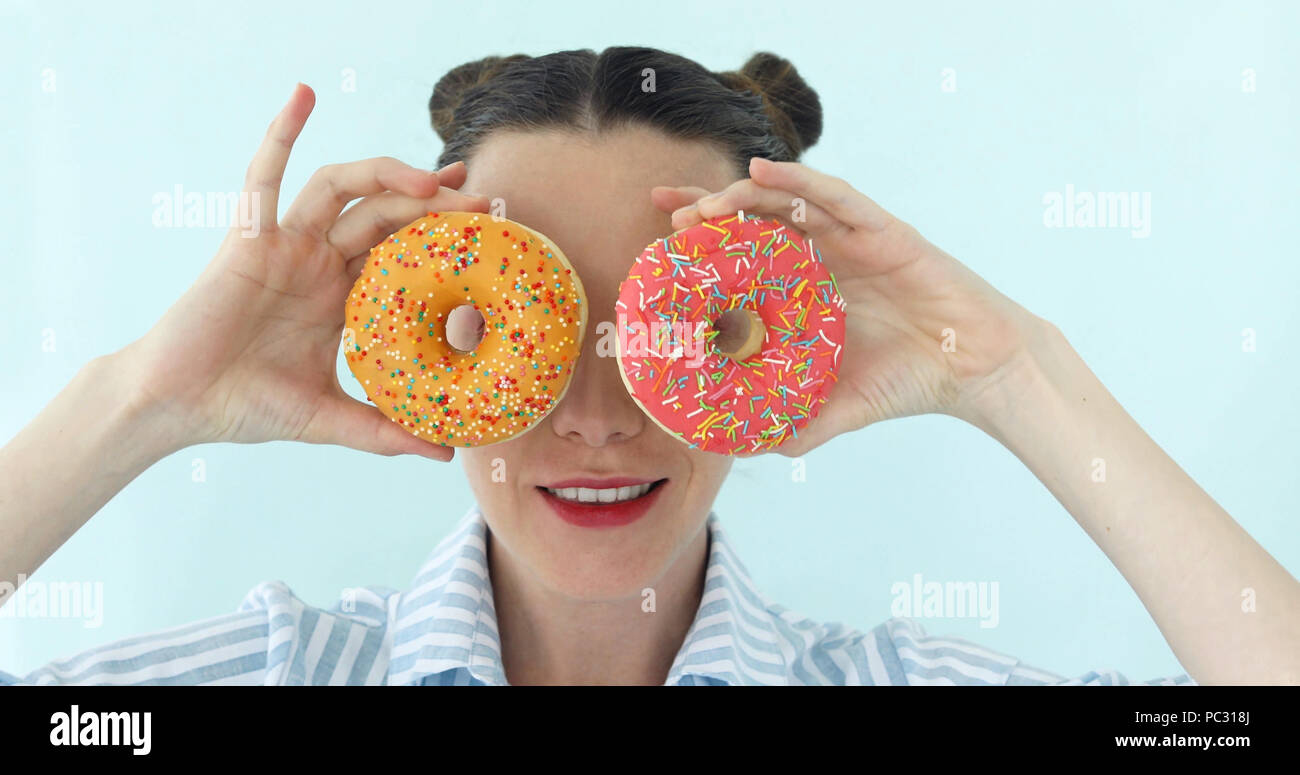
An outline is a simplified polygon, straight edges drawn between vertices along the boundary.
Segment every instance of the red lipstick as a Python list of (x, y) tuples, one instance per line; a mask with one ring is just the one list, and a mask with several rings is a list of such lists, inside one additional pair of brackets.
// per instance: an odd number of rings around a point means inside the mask
[[(656, 501), (667, 480), (649, 480), (642, 478), (617, 477), (607, 479), (585, 478), (573, 478), (552, 483), (536, 489), (548, 506), (564, 521), (579, 527), (615, 527), (630, 524), (645, 515)], [(634, 486), (653, 482), (652, 487), (644, 495), (630, 500), (604, 503), (577, 502), (561, 498), (549, 492), (546, 487), (554, 489), (583, 487), (593, 489)]]

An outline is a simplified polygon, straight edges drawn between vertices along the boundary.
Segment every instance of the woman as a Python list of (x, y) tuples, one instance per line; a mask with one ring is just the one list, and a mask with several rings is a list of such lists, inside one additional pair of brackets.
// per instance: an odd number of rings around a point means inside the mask
[[(1003, 443), (1035, 473), (1117, 566), (1145, 604), (1188, 674), (1166, 683), (1300, 683), (1300, 585), (1158, 447), (1106, 391), (1057, 329), (1010, 300), (847, 183), (796, 162), (821, 133), (820, 102), (787, 61), (757, 54), (739, 72), (715, 74), (686, 59), (643, 47), (484, 59), (452, 70), (435, 87), (429, 111), (446, 148), (434, 175), (385, 158), (321, 168), (279, 218), (279, 184), (291, 148), (315, 102), (301, 84), (272, 124), (246, 175), (245, 189), (260, 196), (261, 234), (248, 239), (233, 230), (197, 282), (144, 338), (92, 362), (0, 454), (4, 533), (20, 538), (0, 546), (0, 569), (9, 581), (34, 569), (120, 489), (154, 462), (191, 444), (289, 439), (449, 461), (453, 451), (419, 440), (342, 391), (335, 376), (342, 304), (371, 245), (427, 210), (487, 211), (490, 201), (505, 202), (507, 216), (548, 234), (572, 260), (588, 293), (593, 325), (612, 314), (617, 287), (640, 248), (669, 231), (737, 210), (778, 218), (814, 238), (848, 302), (850, 327), (840, 379), (821, 416), (779, 452), (794, 456), (881, 420), (936, 411), (970, 422)], [(597, 357), (591, 335), (565, 400), (537, 428), (504, 444), (459, 451), (477, 506), (438, 548), (407, 591), (366, 588), (325, 610), (306, 605), (279, 582), (255, 587), (237, 613), (53, 662), (21, 680), (36, 683), (628, 683), (1059, 683), (1067, 680), (961, 641), (931, 638), (908, 620), (894, 619), (867, 633), (811, 622), (766, 601), (754, 588), (709, 509), (733, 461), (687, 448), (651, 423), (627, 396), (613, 359)], [(638, 518), (617, 526), (583, 527), (559, 518), (571, 500), (630, 500)], [(1246, 587), (1268, 605), (1244, 614), (1238, 600)], [(1125, 682), (1123, 675), (1091, 673), (1072, 683)], [(1094, 458), (1106, 460), (1105, 485), (1093, 481)]]

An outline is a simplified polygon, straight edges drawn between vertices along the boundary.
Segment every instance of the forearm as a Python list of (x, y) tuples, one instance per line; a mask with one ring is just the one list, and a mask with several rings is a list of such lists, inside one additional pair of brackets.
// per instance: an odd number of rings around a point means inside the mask
[(184, 446), (137, 396), (122, 352), (96, 359), (86, 364), (55, 398), (0, 451), (0, 553), (0, 581), (18, 585), (19, 575), (30, 575), (112, 497), (157, 460)]
[[(968, 406), (964, 417), (999, 440), (1030, 468), (1107, 555), (1138, 594), (1187, 672), (1200, 683), (1300, 683), (1300, 584), (1176, 464), (1125, 411), (1055, 328), (1045, 325), (1035, 333), (1030, 355), (1008, 368)], [(1248, 589), (1258, 608), (1242, 609)]]

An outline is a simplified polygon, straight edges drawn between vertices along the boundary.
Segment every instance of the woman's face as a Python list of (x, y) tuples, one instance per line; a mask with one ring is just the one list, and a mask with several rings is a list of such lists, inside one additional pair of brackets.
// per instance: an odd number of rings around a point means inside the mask
[[(462, 190), (504, 201), (503, 216), (542, 232), (565, 254), (580, 277), (587, 296), (588, 316), (584, 348), (562, 402), (540, 424), (510, 441), (479, 448), (458, 450), (471, 486), (491, 530), (494, 564), (501, 551), (531, 582), (576, 599), (607, 600), (636, 596), (659, 579), (701, 534), (708, 513), (730, 465), (730, 458), (696, 451), (672, 437), (645, 416), (626, 393), (615, 357), (597, 356), (598, 324), (613, 320), (618, 288), (636, 256), (651, 242), (671, 232), (669, 215), (651, 205), (650, 190), (655, 185), (694, 185), (716, 192), (736, 178), (729, 160), (705, 143), (673, 139), (652, 129), (630, 128), (597, 135), (553, 132), (494, 132), (468, 161), (468, 178)], [(573, 503), (574, 488), (608, 489), (641, 485), (638, 490), (617, 492), (613, 503)], [(647, 494), (632, 498), (647, 485), (653, 485)]]

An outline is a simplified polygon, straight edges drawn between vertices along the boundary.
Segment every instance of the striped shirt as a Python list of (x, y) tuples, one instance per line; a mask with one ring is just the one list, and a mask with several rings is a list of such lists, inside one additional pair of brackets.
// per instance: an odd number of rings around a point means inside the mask
[[(115, 643), (44, 665), (22, 678), (0, 671), (0, 684), (223, 684), (506, 685), (486, 555), (487, 524), (475, 508), (441, 541), (405, 591), (374, 587), (347, 589), (330, 609), (304, 604), (283, 582), (264, 582), (251, 590), (234, 613)], [(964, 685), (1129, 684), (1125, 676), (1109, 669), (1067, 679), (958, 638), (930, 636), (914, 619), (894, 617), (867, 632), (811, 621), (768, 601), (756, 589), (746, 569), (732, 551), (716, 515), (708, 515), (709, 546), (704, 591), (697, 613), (667, 676), (666, 685)], [(1185, 674), (1144, 683), (1173, 685), (1195, 683)]]

